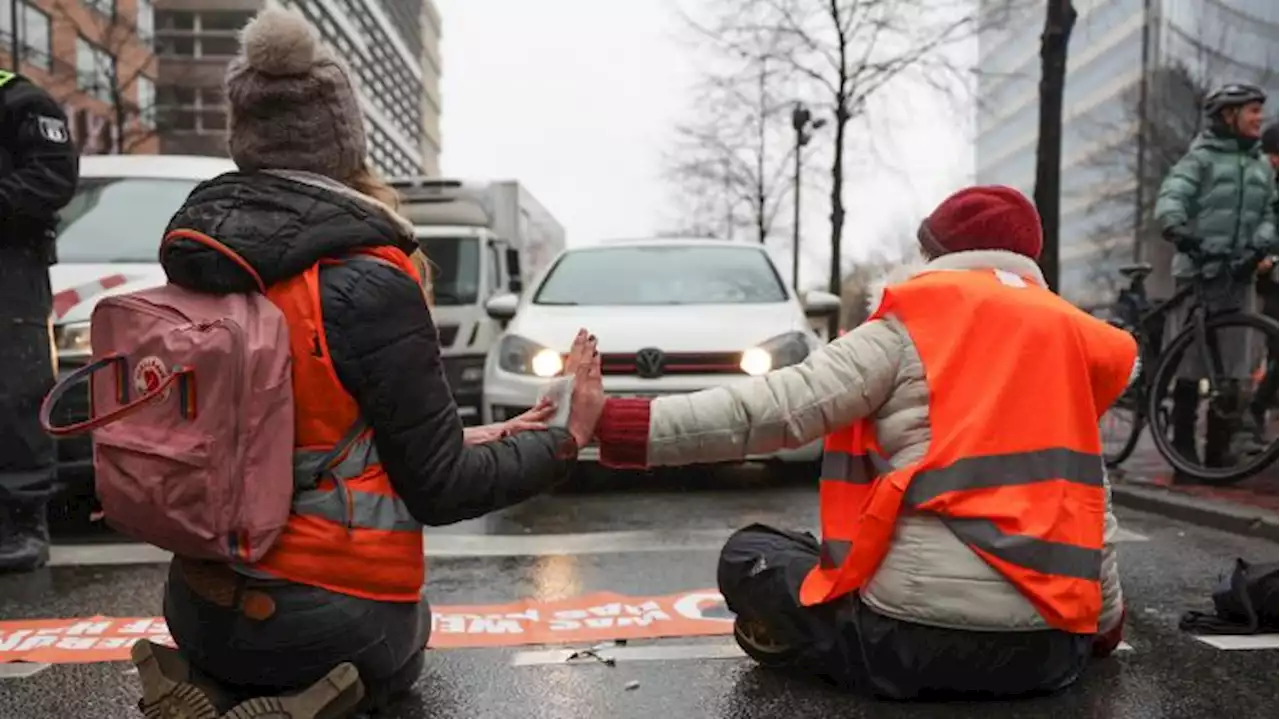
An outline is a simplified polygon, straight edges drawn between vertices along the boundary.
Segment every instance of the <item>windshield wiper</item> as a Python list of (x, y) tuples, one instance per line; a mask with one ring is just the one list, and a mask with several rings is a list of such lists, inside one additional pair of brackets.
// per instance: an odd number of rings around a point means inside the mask
[(536, 301), (535, 304), (547, 306), (576, 306), (579, 304), (574, 301), (569, 301)]

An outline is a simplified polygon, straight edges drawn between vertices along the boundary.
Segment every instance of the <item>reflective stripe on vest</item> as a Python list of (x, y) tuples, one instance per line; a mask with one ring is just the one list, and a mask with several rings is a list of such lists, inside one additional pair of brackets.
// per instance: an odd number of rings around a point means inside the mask
[[(421, 527), (398, 496), (352, 490), (347, 484), (380, 463), (371, 434), (367, 433), (353, 444), (345, 456), (324, 475), (335, 479), (335, 486), (330, 489), (309, 488), (296, 491), (293, 502), (293, 512), (300, 515), (320, 517), (350, 528), (395, 531), (420, 531)], [(296, 450), (294, 456), (294, 478), (296, 487), (307, 487), (319, 472), (320, 463), (327, 454), (328, 450)]]
[[(1011, 455), (966, 458), (949, 467), (921, 472), (914, 476), (904, 495), (904, 504), (915, 509), (948, 492), (1032, 484), (1037, 482), (1061, 480), (1097, 488), (1103, 487), (1103, 469), (1098, 457), (1063, 449), (1052, 449)], [(1006, 561), (1046, 574), (1085, 579), (1098, 579), (1101, 571), (1101, 551), (1020, 535), (1006, 534), (988, 518), (948, 518), (943, 521), (962, 541)], [(833, 452), (823, 458), (823, 481), (842, 481), (868, 484), (874, 480), (862, 468), (866, 463), (854, 461), (857, 456), (846, 452)], [(843, 564), (852, 551), (852, 541), (824, 538), (821, 544), (820, 559), (823, 568), (833, 569)], [(832, 466), (848, 467), (852, 479), (827, 472), (827, 456), (835, 457)], [(880, 462), (878, 455), (869, 453), (868, 457)]]

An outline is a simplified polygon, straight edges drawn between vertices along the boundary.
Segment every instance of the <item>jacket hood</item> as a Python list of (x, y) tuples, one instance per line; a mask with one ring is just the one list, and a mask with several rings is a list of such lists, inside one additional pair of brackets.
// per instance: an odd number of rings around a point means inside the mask
[(872, 285), (871, 291), (867, 293), (868, 313), (874, 313), (881, 303), (886, 288), (900, 283), (925, 272), (956, 270), (999, 270), (1022, 276), (1043, 287), (1048, 286), (1037, 263), (1026, 256), (1002, 250), (973, 250), (946, 254), (929, 261), (920, 253), (896, 265)]
[[(323, 258), (337, 257), (365, 247), (394, 246), (410, 253), (417, 249), (411, 225), (384, 204), (319, 175), (293, 171), (267, 171), (254, 173), (230, 172), (198, 185), (169, 223), (166, 234), (177, 229), (189, 229), (210, 236), (228, 247), (254, 269), (268, 286), (301, 273)], [(193, 290), (220, 294), (255, 290), (257, 286), (250, 274), (220, 252), (192, 240), (178, 239), (162, 248), (159, 259), (169, 282)]]

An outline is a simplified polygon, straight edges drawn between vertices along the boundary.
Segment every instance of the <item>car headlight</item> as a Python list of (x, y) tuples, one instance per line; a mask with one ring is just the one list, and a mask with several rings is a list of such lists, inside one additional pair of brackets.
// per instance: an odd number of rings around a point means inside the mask
[(60, 356), (89, 356), (92, 350), (90, 340), (90, 323), (86, 321), (53, 326), (54, 347)]
[(740, 367), (744, 373), (754, 376), (762, 375), (774, 369), (798, 364), (804, 361), (812, 351), (820, 347), (820, 343), (807, 333), (796, 331), (777, 336), (755, 347), (749, 348), (742, 353)]
[(546, 378), (557, 376), (563, 369), (564, 363), (560, 353), (516, 335), (507, 335), (500, 341), (498, 363), (501, 369), (509, 372)]

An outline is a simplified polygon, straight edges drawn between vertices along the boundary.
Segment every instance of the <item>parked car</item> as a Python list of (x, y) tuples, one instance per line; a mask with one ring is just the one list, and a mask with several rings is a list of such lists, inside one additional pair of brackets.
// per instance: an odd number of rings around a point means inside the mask
[[(85, 364), (91, 354), (89, 327), (92, 310), (102, 298), (161, 285), (166, 279), (158, 261), (159, 244), (168, 222), (198, 183), (236, 168), (228, 159), (190, 156), (119, 155), (81, 157), (81, 179), (74, 197), (61, 214), (56, 239), (58, 262), (49, 269), (54, 298), (53, 335), (60, 377)], [(92, 483), (92, 444), (88, 435), (58, 441), (59, 477), (65, 489), (77, 494)], [(55, 423), (66, 424), (88, 418), (88, 387), (65, 396), (56, 409)]]
[[(802, 300), (785, 282), (763, 247), (716, 240), (658, 240), (633, 241), (567, 249), (554, 260), (529, 293), (497, 295), (485, 307), (493, 318), (509, 322), (505, 333), (485, 360), (484, 422), (502, 421), (531, 408), (548, 379), (558, 374), (577, 328), (585, 327), (597, 334), (606, 393), (615, 396), (654, 396), (695, 391), (742, 381), (779, 367), (800, 363), (821, 344), (807, 318), (839, 311), (839, 298), (826, 292), (809, 292)], [(821, 454), (818, 443), (762, 459), (813, 461)], [(595, 448), (585, 448), (579, 458), (590, 461), (599, 458)]]

